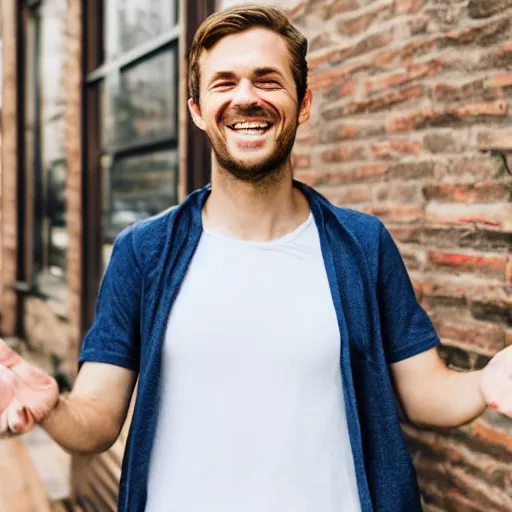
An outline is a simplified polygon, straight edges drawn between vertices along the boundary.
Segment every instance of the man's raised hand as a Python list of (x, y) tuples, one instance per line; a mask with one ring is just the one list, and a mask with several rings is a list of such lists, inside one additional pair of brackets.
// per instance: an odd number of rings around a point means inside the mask
[(0, 340), (0, 435), (10, 432), (18, 434), (30, 431), (36, 422), (40, 422), (56, 405), (59, 394), (57, 382), (43, 371), (27, 363), (2, 340)]

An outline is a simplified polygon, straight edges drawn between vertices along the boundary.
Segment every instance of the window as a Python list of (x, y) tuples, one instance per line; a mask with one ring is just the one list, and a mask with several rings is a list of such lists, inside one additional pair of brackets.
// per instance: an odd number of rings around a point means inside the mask
[(66, 263), (68, 239), (66, 220), (65, 186), (67, 173), (64, 144), (64, 82), (66, 13), (68, 8), (68, 0), (25, 1), (23, 12), (24, 42), (24, 152), (23, 181), (26, 192), (22, 215), (25, 228), (25, 248), (24, 275), (31, 285), (43, 293), (57, 299), (65, 300), (66, 290)]
[(99, 169), (98, 185), (101, 215), (102, 269), (106, 268), (110, 255), (113, 241), (119, 232), (136, 221), (156, 214), (177, 202), (178, 151), (178, 38), (180, 29), (178, 23), (178, 0), (109, 0), (95, 4), (102, 23), (103, 43), (96, 53), (96, 61), (86, 78), (88, 93), (88, 123), (96, 126), (98, 131), (97, 152), (88, 151), (89, 158), (97, 160), (88, 164)]

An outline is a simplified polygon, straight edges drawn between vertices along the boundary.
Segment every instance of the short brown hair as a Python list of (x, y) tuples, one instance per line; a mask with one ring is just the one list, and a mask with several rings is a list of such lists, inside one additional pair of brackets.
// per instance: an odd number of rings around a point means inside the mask
[(308, 46), (307, 39), (291, 22), (283, 10), (266, 6), (249, 6), (245, 5), (228, 9), (211, 15), (203, 22), (195, 34), (189, 54), (189, 93), (194, 102), (199, 106), (200, 74), (199, 60), (203, 51), (211, 49), (216, 43), (226, 36), (243, 32), (250, 29), (258, 27), (268, 28), (281, 35), (285, 40), (292, 59), (292, 71), (297, 90), (299, 105), (301, 105), (307, 89), (308, 67), (306, 58)]

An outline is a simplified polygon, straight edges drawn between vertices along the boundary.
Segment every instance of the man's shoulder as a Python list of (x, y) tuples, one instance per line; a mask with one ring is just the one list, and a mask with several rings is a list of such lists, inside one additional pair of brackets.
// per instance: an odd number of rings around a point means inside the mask
[(139, 267), (143, 270), (153, 264), (154, 257), (162, 253), (163, 246), (169, 235), (169, 229), (178, 210), (180, 205), (174, 205), (151, 217), (139, 221), (125, 228), (116, 238), (115, 243), (119, 248), (124, 248), (132, 252)]

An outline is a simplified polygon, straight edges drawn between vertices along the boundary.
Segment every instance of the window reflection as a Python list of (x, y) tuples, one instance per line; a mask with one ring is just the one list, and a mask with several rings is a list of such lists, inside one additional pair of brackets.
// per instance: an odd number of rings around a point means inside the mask
[(59, 291), (64, 285), (59, 285), (65, 276), (68, 241), (65, 193), (67, 171), (64, 146), (65, 130), (64, 118), (65, 114), (64, 79), (64, 70), (66, 54), (66, 15), (68, 7), (68, 0), (45, 0), (41, 5), (39, 12), (39, 45), (38, 54), (39, 58), (38, 73), (39, 80), (38, 131), (39, 142), (37, 146), (38, 150), (34, 160), (36, 212), (35, 225), (35, 248), (37, 279), (40, 286), (53, 295), (62, 295)]
[(104, 191), (103, 236), (104, 240), (103, 255), (104, 267), (108, 263), (113, 242), (116, 236), (125, 228), (138, 221), (157, 214), (171, 206), (177, 203), (177, 186), (178, 156), (176, 150), (169, 150), (125, 158), (116, 162), (108, 172), (108, 178), (104, 184)]
[(111, 60), (121, 54), (151, 40), (172, 28), (177, 22), (177, 0), (109, 0), (104, 2), (105, 20), (105, 46), (106, 60)]
[(169, 50), (149, 59), (142, 63), (120, 73), (114, 73), (108, 77), (102, 85), (101, 93), (102, 97), (103, 116), (102, 120), (103, 138), (104, 144), (108, 147), (115, 147), (144, 142), (165, 137), (176, 137), (177, 112), (176, 107), (177, 84), (175, 51)]

